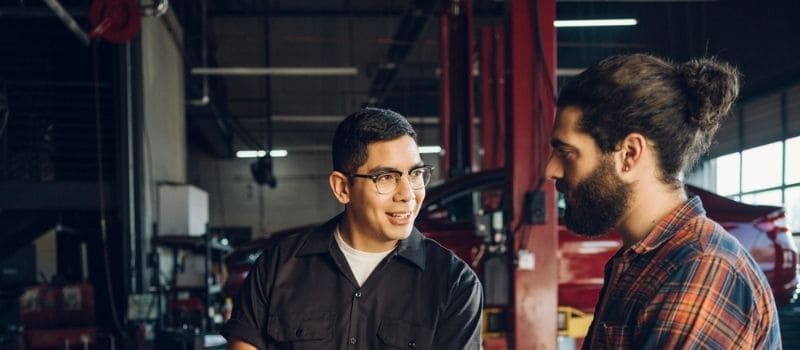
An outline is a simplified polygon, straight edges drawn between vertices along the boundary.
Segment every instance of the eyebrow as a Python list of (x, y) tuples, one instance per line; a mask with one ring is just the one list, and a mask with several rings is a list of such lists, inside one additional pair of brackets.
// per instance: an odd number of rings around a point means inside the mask
[(564, 142), (559, 139), (551, 139), (551, 146), (554, 148), (560, 148), (567, 147), (565, 148), (575, 149), (575, 147), (569, 144)]
[[(374, 174), (386, 172), (393, 172), (402, 173), (404, 172), (396, 168), (383, 166), (378, 166), (368, 170), (367, 173)], [(424, 162), (418, 162), (409, 169), (409, 171), (418, 168), (425, 166)]]

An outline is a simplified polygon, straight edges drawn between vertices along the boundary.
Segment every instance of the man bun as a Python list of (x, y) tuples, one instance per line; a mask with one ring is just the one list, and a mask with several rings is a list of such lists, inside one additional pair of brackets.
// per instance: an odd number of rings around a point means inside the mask
[(677, 67), (686, 84), (689, 101), (688, 123), (695, 126), (703, 133), (714, 132), (718, 127), (723, 117), (727, 115), (739, 92), (740, 83), (739, 72), (729, 64), (709, 58), (691, 60), (682, 64)]

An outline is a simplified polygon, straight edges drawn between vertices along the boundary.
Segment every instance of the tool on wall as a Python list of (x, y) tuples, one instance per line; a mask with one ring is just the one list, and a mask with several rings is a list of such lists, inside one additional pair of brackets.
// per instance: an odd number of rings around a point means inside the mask
[(140, 9), (135, 0), (95, 0), (90, 4), (89, 19), (93, 29), (87, 34), (92, 38), (101, 38), (112, 43), (120, 44), (128, 41), (134, 37), (140, 29), (141, 25), (141, 16)]
[(136, 0), (94, 0), (90, 5), (88, 17), (92, 28), (89, 32), (85, 32), (69, 12), (56, 0), (43, 0), (84, 45), (89, 46), (91, 39), (102, 39), (111, 43), (120, 44), (128, 42), (138, 33), (141, 27), (141, 15), (159, 17), (165, 14), (169, 9), (169, 0), (161, 0), (148, 6), (140, 6)]

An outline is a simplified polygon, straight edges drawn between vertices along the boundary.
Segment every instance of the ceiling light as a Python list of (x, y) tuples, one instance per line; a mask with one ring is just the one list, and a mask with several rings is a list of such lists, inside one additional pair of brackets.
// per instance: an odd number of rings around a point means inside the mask
[(196, 75), (238, 75), (261, 76), (353, 76), (358, 75), (358, 69), (355, 67), (196, 67), (191, 69), (191, 74)]
[(443, 149), (439, 146), (419, 146), (419, 153), (422, 154), (440, 154), (442, 150)]
[(575, 27), (591, 27), (614, 26), (632, 26), (638, 23), (636, 19), (630, 18), (624, 18), (620, 19), (594, 19), (572, 20), (558, 20), (554, 21), (554, 25), (558, 28)]
[[(241, 150), (236, 152), (236, 158), (258, 158), (263, 157), (267, 154), (265, 150)], [(288, 151), (283, 149), (275, 149), (270, 151), (270, 155), (272, 158), (285, 157), (288, 155)]]
[(557, 68), (556, 72), (557, 76), (562, 77), (570, 77), (575, 76), (579, 74), (585, 70), (585, 68)]

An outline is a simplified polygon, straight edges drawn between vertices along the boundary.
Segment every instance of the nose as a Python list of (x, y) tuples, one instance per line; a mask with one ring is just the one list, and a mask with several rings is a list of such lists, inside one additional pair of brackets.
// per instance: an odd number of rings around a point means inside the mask
[(407, 176), (403, 176), (403, 177), (399, 179), (393, 198), (397, 201), (409, 201), (411, 200), (416, 196), (410, 182), (410, 180)]
[(553, 153), (551, 153), (546, 166), (545, 171), (545, 176), (547, 179), (556, 180), (563, 178), (563, 166), (561, 163), (559, 158)]

